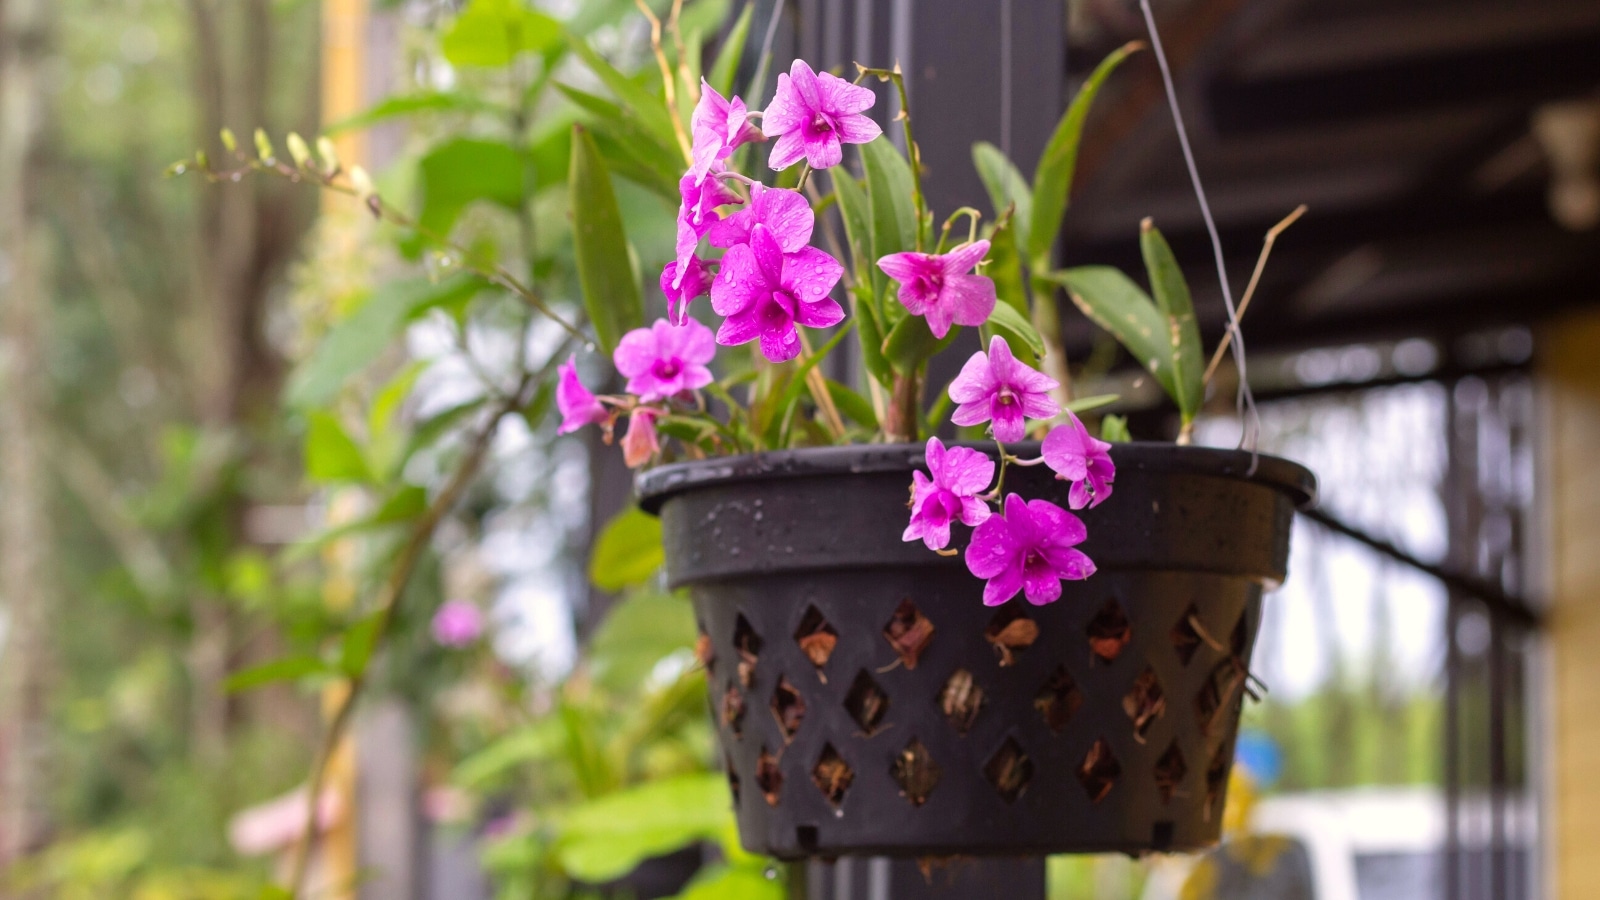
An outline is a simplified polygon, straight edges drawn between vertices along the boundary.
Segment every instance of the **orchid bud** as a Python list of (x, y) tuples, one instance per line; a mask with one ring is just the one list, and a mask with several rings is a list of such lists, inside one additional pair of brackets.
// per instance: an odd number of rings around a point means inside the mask
[(231, 154), (237, 152), (237, 142), (234, 134), (229, 128), (223, 127), (220, 132), (220, 138), (221, 142), (227, 151)]
[(303, 169), (307, 167), (311, 157), (310, 149), (304, 139), (297, 132), (290, 132), (286, 138), (286, 145), (296, 167)]
[(254, 141), (258, 156), (261, 161), (269, 165), (275, 162), (275, 150), (270, 139), (264, 129), (258, 128), (254, 134)]
[(210, 172), (210, 166), (208, 156), (205, 151), (202, 149), (196, 151), (195, 158), (196, 167), (202, 172)]
[(324, 173), (330, 176), (340, 170), (341, 164), (335, 143), (329, 138), (325, 136), (320, 136), (317, 141), (317, 150), (324, 164)]
[(375, 187), (368, 172), (361, 166), (355, 165), (350, 168), (349, 173), (350, 182), (359, 197), (365, 201), (370, 201), (375, 195)]

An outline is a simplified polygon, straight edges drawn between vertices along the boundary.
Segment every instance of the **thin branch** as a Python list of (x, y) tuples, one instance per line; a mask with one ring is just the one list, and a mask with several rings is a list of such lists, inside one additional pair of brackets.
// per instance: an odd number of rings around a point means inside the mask
[[(1237, 317), (1240, 321), (1248, 309), (1276, 240), (1280, 234), (1306, 213), (1308, 207), (1303, 204), (1269, 230), (1250, 281), (1240, 301), (1237, 312)], [(1233, 330), (1226, 331), (1203, 376), (1203, 385), (1209, 383), (1231, 343), (1233, 336)]]
[[(650, 22), (652, 50), (662, 75), (666, 104), (675, 136), (686, 161), (692, 163), (692, 147), (678, 112), (675, 77), (662, 45), (662, 24), (660, 20), (643, 0), (635, 0), (635, 5)], [(681, 8), (681, 1), (674, 4), (672, 14), (672, 26), (676, 30), (676, 17)]]

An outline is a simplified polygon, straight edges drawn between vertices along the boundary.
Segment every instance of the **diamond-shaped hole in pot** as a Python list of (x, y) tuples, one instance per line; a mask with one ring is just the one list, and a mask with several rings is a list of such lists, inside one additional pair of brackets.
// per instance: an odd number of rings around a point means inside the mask
[(939, 699), (940, 708), (953, 728), (961, 735), (966, 735), (975, 721), (985, 701), (984, 690), (974, 682), (972, 674), (963, 668), (955, 671), (946, 682)]
[(771, 703), (771, 708), (787, 743), (791, 742), (799, 729), (806, 713), (806, 704), (803, 697), (787, 678), (783, 675), (774, 691)]
[(732, 797), (737, 805), (740, 798), (740, 780), (735, 766), (730, 756), (725, 755), (725, 770), (730, 790)]
[(1198, 609), (1192, 603), (1171, 630), (1170, 637), (1175, 651), (1182, 664), (1187, 667), (1203, 642), (1195, 625), (1198, 621)]
[(697, 623), (697, 636), (694, 651), (695, 656), (700, 665), (708, 672), (714, 674), (716, 658), (713, 643), (702, 623)]
[(1108, 663), (1115, 661), (1131, 638), (1131, 626), (1123, 610), (1115, 599), (1111, 597), (1086, 626), (1086, 634), (1094, 659)]
[(741, 612), (736, 618), (734, 634), (734, 646), (739, 655), (738, 672), (740, 682), (746, 687), (750, 687), (754, 679), (754, 671), (758, 661), (763, 642)]
[(1098, 803), (1108, 795), (1122, 772), (1121, 765), (1115, 758), (1108, 743), (1102, 738), (1096, 740), (1086, 755), (1078, 770), (1078, 776), (1092, 803)]
[(1013, 737), (1009, 737), (984, 766), (984, 775), (1007, 803), (1015, 802), (1022, 794), (1031, 780), (1034, 770), (1033, 764)]
[(1207, 766), (1206, 775), (1207, 798), (1206, 803), (1206, 820), (1209, 821), (1214, 814), (1220, 816), (1231, 769), (1233, 750), (1230, 742), (1225, 742), (1217, 748)]
[(1064, 666), (1059, 664), (1034, 699), (1034, 705), (1040, 712), (1046, 724), (1056, 733), (1060, 733), (1084, 702), (1083, 694)]
[(847, 710), (866, 736), (870, 736), (878, 730), (887, 712), (889, 705), (888, 696), (865, 669), (858, 673), (844, 701)]
[(900, 603), (882, 632), (906, 669), (914, 669), (931, 641), (935, 630), (932, 622), (925, 616), (908, 597)]
[(779, 803), (783, 781), (783, 777), (778, 764), (778, 759), (763, 746), (757, 759), (756, 782), (761, 791), (766, 802), (775, 808)]
[(1169, 803), (1188, 772), (1187, 765), (1175, 739), (1158, 760), (1153, 772), (1155, 784), (1163, 803)]
[(833, 806), (837, 807), (841, 804), (854, 778), (854, 771), (843, 759), (831, 743), (826, 743), (820, 757), (812, 772), (813, 781)]
[(919, 807), (925, 803), (940, 780), (941, 770), (921, 741), (914, 737), (893, 759), (890, 772), (902, 795), (907, 798), (913, 806)]
[(985, 631), (985, 637), (994, 646), (1001, 667), (1013, 666), (1021, 652), (1034, 644), (1039, 635), (1039, 625), (1013, 605), (1005, 606), (993, 617)]
[(1218, 721), (1225, 718), (1224, 713), (1236, 704), (1246, 680), (1246, 671), (1237, 657), (1229, 656), (1216, 664), (1195, 696), (1195, 707), (1201, 733), (1209, 735)]
[(746, 711), (744, 695), (735, 684), (730, 683), (722, 699), (721, 706), (721, 721), (736, 739), (742, 738), (742, 728)]
[(826, 678), (822, 671), (832, 654), (838, 642), (838, 633), (814, 605), (810, 605), (803, 616), (794, 637), (802, 652), (818, 671), (819, 678), (826, 684)]
[(1153, 668), (1148, 665), (1138, 677), (1122, 701), (1123, 710), (1133, 722), (1134, 736), (1138, 742), (1143, 743), (1150, 727), (1166, 710), (1166, 701), (1159, 680)]

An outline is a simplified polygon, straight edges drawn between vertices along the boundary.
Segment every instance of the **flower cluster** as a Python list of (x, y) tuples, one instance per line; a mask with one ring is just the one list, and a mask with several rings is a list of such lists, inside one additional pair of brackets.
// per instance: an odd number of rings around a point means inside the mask
[[(1077, 516), (1046, 500), (1025, 500), (1015, 492), (1002, 497), (1000, 484), (988, 490), (995, 477), (995, 463), (986, 453), (963, 447), (947, 447), (937, 438), (929, 438), (924, 456), (929, 472), (914, 471), (910, 502), (911, 516), (903, 540), (922, 540), (930, 550), (945, 551), (951, 541), (951, 524), (957, 521), (974, 528), (965, 563), (974, 576), (987, 580), (983, 601), (990, 606), (1002, 604), (1021, 592), (1036, 606), (1059, 599), (1062, 580), (1083, 580), (1095, 572), (1094, 562), (1075, 547), (1087, 538), (1087, 529)], [(950, 387), (951, 399), (960, 404), (952, 420), (967, 425), (987, 424), (1000, 447), (1002, 484), (1005, 466), (1046, 464), (1062, 480), (1070, 482), (1069, 505), (1074, 511), (1100, 504), (1110, 495), (1115, 474), (1109, 444), (1092, 437), (1074, 413), (1062, 410), (1048, 394), (1056, 382), (1016, 360), (1004, 338), (994, 337), (987, 352), (974, 353)], [(1020, 440), (1025, 435), (1025, 419), (1050, 420), (1066, 418), (1047, 433), (1039, 459), (1021, 459), (1006, 452), (1004, 442)], [(1002, 504), (1001, 511), (990, 510), (990, 503)]]
[[(624, 335), (611, 356), (626, 393), (596, 397), (580, 382), (574, 359), (562, 366), (556, 396), (563, 434), (593, 423), (610, 439), (618, 418), (628, 418), (622, 446), (629, 467), (646, 465), (661, 453), (660, 428), (675, 437), (710, 435), (710, 444), (685, 441), (699, 452), (724, 452), (722, 438), (790, 429), (794, 403), (774, 414), (753, 384), (747, 411), (711, 373), (716, 347), (755, 344), (768, 365), (811, 356), (803, 329), (831, 329), (847, 315), (835, 296), (846, 266), (813, 243), (817, 214), (801, 187), (812, 172), (840, 165), (845, 144), (866, 144), (881, 137), (881, 128), (865, 114), (876, 101), (873, 91), (797, 61), (777, 81), (775, 96), (763, 111), (751, 111), (740, 96), (725, 97), (703, 81), (690, 124), (692, 139), (687, 170), (680, 179), (675, 254), (659, 275), (668, 316)], [(928, 440), (925, 471), (913, 473), (911, 519), (902, 537), (948, 555), (955, 523), (973, 528), (966, 561), (974, 575), (987, 581), (984, 602), (999, 605), (1021, 592), (1035, 605), (1059, 598), (1062, 579), (1086, 579), (1096, 567), (1077, 547), (1087, 532), (1078, 516), (1044, 500), (1028, 500), (1001, 491), (1007, 466), (1046, 464), (1071, 484), (1069, 506), (1076, 511), (1108, 498), (1115, 472), (1105, 445), (1052, 397), (1058, 383), (1017, 357), (1005, 339), (995, 333), (986, 350), (974, 354), (948, 388), (956, 426), (987, 426), (999, 448), (999, 465), (984, 451)], [(886, 245), (879, 234), (866, 243), (853, 231), (853, 249), (874, 246), (881, 252), (858, 263), (853, 292), (871, 284), (874, 304), (895, 297), (901, 308), (875, 311), (871, 332), (888, 356), (892, 329), (921, 321), (934, 344), (946, 340), (954, 328), (988, 325), (998, 305), (996, 283), (981, 270), (1004, 216), (979, 239), (977, 212), (965, 209), (947, 221), (935, 247), (913, 167), (915, 240)], [(793, 188), (764, 183), (733, 170), (739, 147), (770, 140), (768, 166), (777, 173), (803, 162)], [(819, 372), (791, 375), (793, 387), (760, 389), (794, 398), (805, 384), (820, 410), (832, 403)], [(1039, 459), (1020, 460), (1004, 447), (1027, 436), (1030, 420), (1050, 427)], [(690, 315), (691, 305), (705, 295), (720, 324), (710, 328)], [(905, 424), (917, 401), (913, 392), (889, 436), (915, 435), (921, 426)], [(916, 386), (930, 349), (908, 367), (902, 352), (896, 372)], [(970, 213), (972, 230), (965, 242), (947, 244), (953, 222)], [(708, 397), (728, 410), (727, 423), (708, 414)], [(902, 335), (901, 346), (933, 347)]]

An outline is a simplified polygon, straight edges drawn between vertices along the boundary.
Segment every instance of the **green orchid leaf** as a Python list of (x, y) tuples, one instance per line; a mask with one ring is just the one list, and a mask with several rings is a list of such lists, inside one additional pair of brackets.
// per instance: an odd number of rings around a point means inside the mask
[(943, 339), (935, 337), (922, 316), (905, 315), (894, 327), (884, 342), (884, 356), (897, 372), (908, 373), (949, 345), (961, 331), (960, 326), (952, 326)]
[(590, 126), (594, 131), (602, 156), (614, 172), (660, 193), (666, 194), (676, 203), (679, 198), (677, 186), (683, 166), (681, 155), (674, 149), (661, 143), (631, 115), (614, 103), (568, 85), (558, 83), (554, 86), (574, 104), (592, 115)]
[(721, 46), (707, 78), (708, 83), (725, 98), (732, 93), (734, 79), (748, 39), (754, 8), (754, 2), (747, 2)]
[(663, 97), (639, 82), (623, 74), (592, 49), (584, 39), (568, 34), (568, 44), (572, 50), (601, 81), (621, 105), (630, 111), (645, 129), (651, 133), (659, 143), (669, 146), (678, 146), (671, 113)]
[(590, 559), (589, 572), (592, 583), (601, 590), (613, 592), (648, 581), (660, 568), (665, 560), (660, 520), (631, 505), (613, 518), (600, 532)]
[(595, 799), (574, 808), (561, 818), (557, 858), (563, 870), (570, 876), (591, 883), (604, 883), (632, 871), (642, 860), (670, 852), (700, 840), (715, 840), (731, 814), (731, 800), (724, 775), (707, 773), (681, 776), (646, 783)]
[(476, 138), (456, 138), (435, 147), (418, 162), (418, 190), (420, 201), (417, 223), (424, 239), (446, 240), (453, 226), (468, 206), (475, 202), (486, 201), (512, 211), (520, 210), (525, 197), (528, 162), (525, 156), (507, 143)]
[(880, 427), (872, 402), (859, 393), (840, 383), (829, 379), (827, 385), (831, 397), (842, 415), (869, 431), (875, 431)]
[(1141, 248), (1156, 304), (1167, 318), (1167, 337), (1170, 348), (1175, 390), (1173, 396), (1185, 424), (1191, 422), (1200, 409), (1203, 397), (1203, 376), (1205, 361), (1189, 288), (1169, 245), (1148, 218), (1141, 225)]
[(575, 261), (585, 306), (601, 349), (610, 354), (623, 334), (643, 323), (643, 305), (639, 283), (630, 264), (630, 253), (610, 175), (590, 133), (576, 124), (573, 131), (570, 191)]
[(233, 673), (224, 682), (224, 690), (229, 693), (243, 692), (275, 683), (298, 680), (314, 675), (331, 675), (331, 669), (319, 658), (307, 655), (297, 655), (274, 660)]
[(348, 677), (357, 677), (365, 671), (375, 649), (385, 617), (383, 610), (375, 610), (355, 622), (346, 629), (341, 642), (340, 649), (339, 670)]
[(1100, 426), (1100, 438), (1105, 441), (1115, 443), (1125, 443), (1133, 440), (1125, 417), (1118, 415), (1107, 415), (1102, 418)]
[(1064, 409), (1077, 414), (1081, 414), (1105, 407), (1120, 401), (1120, 395), (1114, 394), (1103, 394), (1076, 398), (1064, 405)]
[(305, 472), (311, 480), (321, 483), (347, 482), (372, 483), (374, 478), (363, 452), (336, 417), (332, 413), (322, 410), (313, 410), (308, 417), (309, 425), (304, 447)]
[(354, 311), (333, 326), (316, 347), (307, 361), (295, 369), (288, 380), (285, 399), (289, 406), (301, 410), (330, 403), (346, 382), (378, 358), (401, 335), (405, 325), (433, 308), (467, 301), (489, 285), (479, 276), (461, 273), (437, 282), (421, 277), (385, 283), (376, 290)]
[(323, 129), (323, 134), (332, 135), (363, 129), (395, 119), (426, 113), (461, 113), (468, 114), (489, 113), (503, 116), (512, 112), (507, 108), (475, 94), (455, 91), (420, 91), (388, 97), (362, 112), (338, 121)]
[(1065, 287), (1074, 304), (1093, 322), (1116, 338), (1157, 380), (1170, 396), (1177, 397), (1167, 320), (1151, 298), (1135, 283), (1119, 270), (1104, 266), (1084, 266), (1050, 274), (1044, 278)]
[(1043, 340), (1034, 326), (1024, 315), (1008, 304), (998, 302), (983, 328), (984, 346), (987, 347), (988, 340), (994, 333), (1005, 337), (1014, 354), (1031, 366), (1036, 364), (1036, 360), (1045, 354), (1045, 346)]
[(1047, 271), (1066, 209), (1084, 126), (1094, 99), (1110, 75), (1123, 60), (1142, 45), (1133, 42), (1113, 52), (1092, 73), (1061, 118), (1039, 162), (1034, 175), (1031, 215), (1027, 229), (1026, 256), (1035, 272)]
[(873, 304), (869, 295), (870, 287), (863, 283), (858, 283), (852, 293), (852, 303), (859, 332), (859, 343), (864, 367), (870, 376), (886, 386), (892, 382), (892, 369), (883, 353), (883, 331)]
[(516, 56), (525, 52), (541, 53), (551, 49), (561, 40), (561, 26), (557, 21), (517, 0), (473, 0), (441, 36), (440, 49), (446, 60), (456, 66), (499, 68), (509, 65)]
[(915, 249), (918, 224), (913, 200), (913, 181), (908, 161), (885, 135), (859, 147), (866, 180), (869, 216), (872, 239), (866, 263), (873, 276), (874, 293), (879, 299), (879, 313), (889, 313), (886, 299), (887, 279), (876, 266), (876, 261), (887, 255)]
[(692, 610), (686, 600), (678, 596), (648, 592), (634, 592), (613, 607), (597, 629), (589, 645), (587, 657), (596, 684), (620, 696), (638, 692), (656, 666), (674, 652), (691, 650), (696, 643), (697, 631)]
[(979, 142), (973, 145), (972, 154), (975, 167), (990, 197), (993, 213), (998, 219), (1008, 208), (1012, 210), (1012, 228), (1017, 246), (1028, 246), (1027, 231), (1032, 216), (1033, 194), (1024, 176), (999, 148), (987, 142)]

